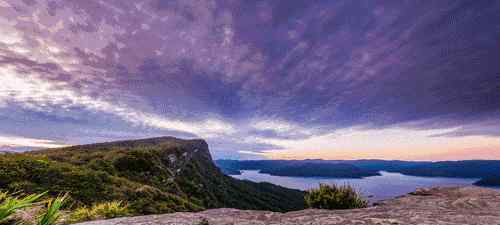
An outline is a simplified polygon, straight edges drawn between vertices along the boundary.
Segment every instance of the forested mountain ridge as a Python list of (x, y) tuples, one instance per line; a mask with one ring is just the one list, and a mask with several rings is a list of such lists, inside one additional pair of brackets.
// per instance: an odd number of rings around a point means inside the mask
[(146, 214), (182, 211), (196, 211), (204, 209), (224, 207), (278, 211), (290, 211), (304, 208), (303, 192), (281, 187), (267, 183), (257, 183), (237, 180), (225, 175), (214, 165), (206, 142), (202, 140), (183, 140), (171, 137), (158, 138), (85, 145), (23, 153), (0, 155), (0, 189), (15, 191), (21, 190), (30, 193), (48, 190), (51, 194), (56, 195), (62, 192), (69, 192), (74, 201), (80, 205), (90, 205), (94, 203), (113, 200), (124, 200), (138, 214)]
[(283, 176), (291, 176), (312, 177), (316, 176), (331, 177), (338, 177), (359, 178), (378, 175), (378, 171), (397, 172), (407, 175), (431, 177), (446, 177), (469, 178), (500, 178), (497, 171), (500, 171), (500, 160), (473, 160), (451, 161), (440, 161), (436, 162), (424, 161), (377, 160), (321, 160), (315, 159), (313, 160), (248, 160), (244, 161), (230, 160), (216, 160), (216, 164), (227, 174), (238, 174), (240, 170), (258, 170), (262, 173)]

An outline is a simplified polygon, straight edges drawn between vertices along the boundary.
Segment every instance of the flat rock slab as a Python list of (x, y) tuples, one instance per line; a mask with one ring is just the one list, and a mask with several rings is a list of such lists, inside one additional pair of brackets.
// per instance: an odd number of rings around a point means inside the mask
[(196, 213), (178, 213), (159, 215), (132, 217), (82, 223), (81, 225), (184, 225), (207, 225), (202, 220), (207, 220), (209, 225), (332, 225), (336, 224), (349, 225), (407, 225), (411, 224), (426, 225), (435, 225), (439, 224), (448, 225), (454, 224), (459, 225), (469, 224), (482, 225), (500, 225), (500, 190), (496, 190), (476, 187), (457, 187), (453, 188), (442, 188), (420, 189), (410, 194), (394, 199), (384, 201), (377, 205), (369, 208), (349, 210), (317, 210), (313, 209), (284, 213), (230, 209), (214, 209)]

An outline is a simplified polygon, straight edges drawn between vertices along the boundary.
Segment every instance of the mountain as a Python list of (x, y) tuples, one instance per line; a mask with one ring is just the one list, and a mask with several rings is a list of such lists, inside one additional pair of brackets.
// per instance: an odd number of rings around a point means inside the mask
[(338, 177), (358, 178), (377, 175), (379, 171), (397, 172), (407, 175), (433, 177), (482, 178), (500, 178), (497, 171), (500, 171), (500, 160), (472, 160), (431, 162), (421, 161), (378, 160), (250, 160), (246, 161), (228, 160), (217, 160), (216, 164), (229, 174), (237, 174), (241, 170), (260, 170), (261, 173), (284, 176), (297, 176), (308, 177), (315, 176)]
[(89, 205), (97, 202), (115, 200), (125, 200), (137, 214), (146, 214), (182, 211), (197, 211), (202, 209), (228, 207), (242, 209), (252, 209), (278, 211), (304, 209), (303, 192), (285, 188), (268, 183), (255, 183), (248, 181), (237, 180), (225, 175), (214, 165), (206, 142), (202, 140), (183, 140), (171, 137), (158, 138), (85, 145), (23, 153), (0, 155), (0, 188), (12, 191), (39, 192), (47, 190), (54, 195), (63, 192), (69, 192), (77, 205)]
[(410, 166), (403, 166), (395, 167), (391, 169), (387, 169), (387, 171), (392, 172), (397, 172), (408, 175), (420, 176), (437, 177), (449, 177), (472, 178), (495, 177), (499, 177), (498, 171), (500, 171), (500, 160), (464, 160), (462, 161), (450, 161), (430, 162), (417, 164)]
[(240, 170), (258, 170), (262, 173), (279, 176), (306, 177), (320, 177), (343, 178), (360, 178), (381, 175), (376, 171), (358, 167), (358, 166), (341, 161), (325, 160), (249, 160), (245, 161), (229, 160), (216, 160), (216, 165), (220, 167), (223, 172), (229, 175), (236, 175), (240, 174)]
[(269, 168), (261, 170), (260, 172), (278, 176), (306, 177), (323, 177), (346, 178), (358, 178), (381, 175), (377, 172), (367, 171), (350, 164), (340, 163), (331, 164), (325, 163), (302, 163), (300, 164), (288, 165), (283, 167)]
[(262, 173), (279, 176), (308, 177), (322, 177), (345, 178), (358, 178), (381, 175), (377, 171), (373, 171), (360, 168), (354, 165), (335, 161), (313, 160), (250, 160), (246, 161), (228, 160), (216, 160), (216, 165), (220, 167), (223, 172), (230, 175), (236, 175), (240, 174), (240, 170), (258, 170)]

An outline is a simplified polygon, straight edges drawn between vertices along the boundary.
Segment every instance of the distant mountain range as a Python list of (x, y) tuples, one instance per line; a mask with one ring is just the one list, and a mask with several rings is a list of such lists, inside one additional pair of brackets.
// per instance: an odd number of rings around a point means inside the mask
[(373, 160), (249, 160), (245, 161), (231, 160), (216, 160), (216, 165), (220, 167), (223, 172), (230, 175), (239, 174), (241, 170), (260, 170), (261, 173), (280, 176), (313, 177), (352, 178), (359, 178), (380, 175), (378, 171), (397, 172), (407, 175), (431, 177), (479, 178), (483, 179), (476, 184), (485, 186), (494, 185), (499, 185), (498, 180), (500, 177), (500, 161), (496, 160), (475, 160), (453, 161), (429, 162), (425, 161)]
[(257, 183), (235, 179), (225, 175), (214, 165), (209, 152), (207, 143), (202, 140), (183, 140), (169, 137), (86, 145), (22, 153), (14, 153), (0, 154), (0, 190), (7, 190), (11, 192), (21, 191), (28, 193), (48, 191), (52, 195), (69, 192), (76, 205), (91, 205), (98, 202), (117, 200), (125, 201), (136, 214), (154, 214), (181, 211), (197, 211), (210, 208), (232, 208), (279, 211), (299, 210), (304, 208), (303, 192), (285, 188), (268, 183)]

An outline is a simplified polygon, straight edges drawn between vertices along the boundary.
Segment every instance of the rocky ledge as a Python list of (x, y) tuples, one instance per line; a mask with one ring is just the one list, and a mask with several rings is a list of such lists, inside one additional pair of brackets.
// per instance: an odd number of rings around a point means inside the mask
[(285, 213), (279, 213), (263, 211), (254, 211), (230, 209), (213, 209), (198, 213), (179, 213), (114, 219), (110, 220), (87, 222), (79, 225), (208, 225), (293, 225), (331, 225), (335, 224), (350, 225), (379, 225), (388, 224), (392, 225), (399, 224), (403, 225), (416, 224), (420, 225), (455, 224), (500, 225), (500, 191), (476, 187), (444, 188), (421, 189), (409, 194), (395, 199), (387, 200), (369, 208), (349, 210), (337, 210), (333, 211), (312, 209)]

